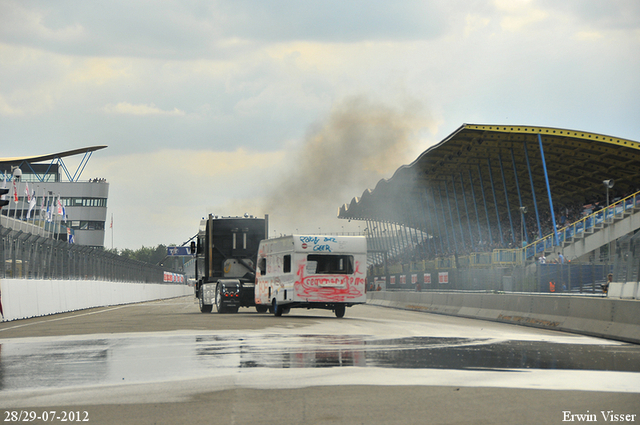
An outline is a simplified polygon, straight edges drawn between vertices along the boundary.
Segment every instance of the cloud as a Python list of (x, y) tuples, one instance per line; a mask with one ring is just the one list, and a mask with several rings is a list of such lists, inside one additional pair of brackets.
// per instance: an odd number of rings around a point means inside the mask
[(496, 6), (503, 14), (501, 21), (501, 28), (509, 32), (522, 31), (529, 26), (543, 21), (547, 19), (549, 15), (546, 11), (535, 7), (532, 3), (528, 1), (496, 0)]
[(184, 116), (185, 112), (175, 108), (172, 110), (161, 110), (152, 103), (150, 104), (142, 104), (134, 105), (127, 102), (120, 102), (115, 105), (111, 104), (104, 105), (103, 111), (110, 114), (139, 115), (137, 116), (150, 115), (165, 115)]
[[(115, 246), (134, 249), (143, 246), (154, 246), (158, 244), (180, 243), (197, 232), (200, 218), (206, 215), (209, 210), (230, 215), (242, 214), (246, 211), (226, 211), (224, 206), (235, 199), (253, 199), (258, 197), (263, 183), (274, 170), (282, 166), (284, 152), (258, 152), (239, 148), (231, 151), (167, 149), (141, 154), (93, 157), (86, 178), (106, 178), (109, 183), (108, 215), (114, 214)], [(105, 246), (110, 246), (110, 238), (105, 238)]]
[(13, 106), (0, 94), (0, 116), (4, 115), (5, 116), (20, 116), (24, 114), (24, 111), (19, 108), (17, 108)]
[[(639, 129), (637, 95), (639, 91), (640, 2), (636, 0), (551, 0), (477, 1), (447, 0), (351, 1), (221, 0), (217, 1), (69, 0), (2, 0), (0, 4), (0, 135), (6, 157), (72, 149), (89, 144), (110, 146), (92, 158), (88, 168), (112, 156), (122, 159), (97, 175), (112, 181), (110, 207), (131, 221), (127, 230), (145, 244), (176, 241), (172, 234), (188, 234), (195, 225), (182, 223), (207, 212), (234, 214), (268, 212), (278, 230), (313, 228), (327, 217), (334, 218), (338, 207), (364, 191), (465, 122), (541, 125), (580, 129), (638, 140)], [(161, 202), (163, 186), (186, 196)], [(166, 235), (152, 229), (164, 226), (174, 229)], [(123, 199), (131, 195), (134, 182), (136, 198)]]
[(545, 8), (553, 15), (562, 15), (571, 26), (577, 26), (581, 27), (580, 31), (592, 32), (603, 31), (615, 31), (640, 30), (640, 3), (636, 0), (610, 0), (605, 2), (598, 0), (565, 0), (560, 2), (553, 0), (538, 0), (537, 2), (541, 8)]
[(346, 2), (339, 0), (327, 0), (320, 2), (313, 0), (290, 1), (286, 0), (222, 0), (214, 2), (189, 2), (177, 0), (150, 3), (132, 0), (100, 0), (92, 2), (58, 1), (54, 5), (45, 0), (34, 0), (27, 3), (14, 0), (5, 0), (0, 5), (0, 37), (18, 44), (41, 48), (63, 54), (185, 59), (197, 57), (237, 57), (250, 49), (255, 49), (274, 42), (311, 41), (339, 43), (372, 40), (401, 40), (431, 38), (441, 36), (447, 26), (447, 19), (442, 19), (445, 1), (406, 0), (392, 3), (380, 0), (358, 0)]
[(301, 1), (272, 0), (268, 2), (257, 0), (236, 0), (220, 3), (217, 11), (225, 17), (222, 23), (225, 33), (242, 38), (275, 42), (300, 41), (345, 42), (359, 42), (365, 40), (400, 40), (438, 37), (446, 26), (446, 20), (440, 19), (442, 10), (441, 2), (433, 1), (407, 0), (400, 2), (358, 0), (346, 2), (339, 0), (327, 0), (320, 2), (311, 0)]

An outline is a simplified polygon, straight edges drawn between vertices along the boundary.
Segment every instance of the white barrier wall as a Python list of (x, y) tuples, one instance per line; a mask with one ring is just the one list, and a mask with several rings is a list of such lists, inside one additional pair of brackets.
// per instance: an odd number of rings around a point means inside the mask
[(622, 283), (612, 282), (609, 287), (608, 297), (611, 298), (636, 299), (640, 299), (639, 286), (639, 282), (632, 282)]
[(636, 343), (640, 343), (640, 300), (605, 297), (592, 297), (546, 294), (504, 294), (461, 292), (397, 292), (377, 291), (367, 293), (367, 303), (388, 307), (421, 311), (509, 323), (578, 333)]
[(70, 280), (39, 280), (1, 279), (0, 284), (1, 291), (0, 295), (5, 321), (27, 318), (97, 307), (126, 304), (176, 297), (193, 294), (193, 288), (183, 284), (151, 284), (98, 281)]

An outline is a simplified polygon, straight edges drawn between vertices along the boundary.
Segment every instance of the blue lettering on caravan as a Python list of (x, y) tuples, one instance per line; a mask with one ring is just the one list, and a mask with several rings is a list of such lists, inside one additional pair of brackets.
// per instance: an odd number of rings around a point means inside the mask
[(315, 244), (319, 242), (320, 242), (320, 238), (316, 236), (300, 236), (300, 242), (312, 243)]
[(328, 245), (316, 245), (313, 247), (313, 251), (319, 251), (324, 252), (324, 251), (328, 252), (332, 252), (331, 249), (332, 248)]
[(311, 243), (316, 244), (319, 242), (319, 238), (318, 237), (306, 236), (301, 236), (300, 239), (301, 242), (306, 243)]
[(333, 237), (325, 237), (324, 240), (324, 242), (331, 242), (336, 243), (336, 239)]

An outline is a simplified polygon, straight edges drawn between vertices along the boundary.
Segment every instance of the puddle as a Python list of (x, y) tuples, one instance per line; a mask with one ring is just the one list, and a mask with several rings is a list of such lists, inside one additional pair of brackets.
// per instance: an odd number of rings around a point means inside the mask
[(172, 334), (143, 334), (139, 336), (60, 340), (44, 339), (4, 340), (0, 347), (0, 390), (11, 390), (162, 381), (207, 376), (248, 368), (305, 368), (362, 367), (418, 369), (489, 370), (509, 372), (520, 369), (551, 369), (629, 372), (640, 372), (640, 346), (630, 344), (606, 345), (566, 344), (536, 341), (497, 341), (489, 339), (425, 337), (385, 339), (366, 336), (288, 335), (253, 334), (237, 336), (221, 335), (182, 335)]

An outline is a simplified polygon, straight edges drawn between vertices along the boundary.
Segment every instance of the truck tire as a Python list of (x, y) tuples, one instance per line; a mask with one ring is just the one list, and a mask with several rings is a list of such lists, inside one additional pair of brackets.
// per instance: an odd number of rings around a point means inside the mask
[(272, 303), (274, 316), (278, 317), (282, 316), (283, 312), (283, 307), (278, 304), (276, 299), (274, 298)]
[(199, 306), (201, 313), (211, 313), (213, 305), (204, 303), (204, 297), (202, 288), (201, 287), (198, 299), (199, 301)]
[(265, 305), (259, 304), (261, 305), (256, 305), (256, 311), (259, 313), (266, 313), (268, 311), (269, 307)]
[(218, 313), (225, 313), (226, 311), (226, 307), (223, 302), (222, 299), (222, 285), (219, 283), (216, 285), (215, 298), (216, 309)]
[(334, 311), (337, 318), (341, 318), (344, 317), (346, 309), (345, 305), (343, 304), (336, 304), (334, 307)]

